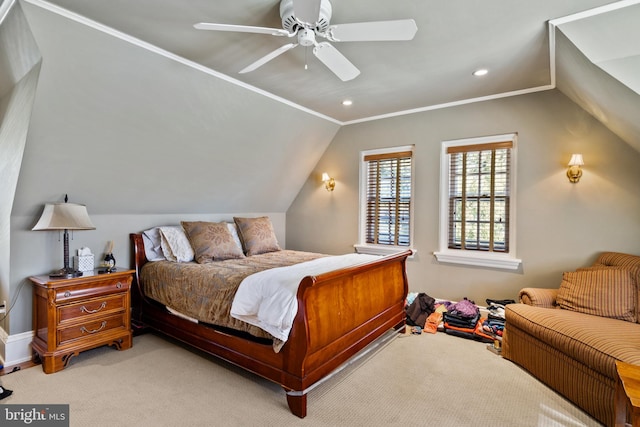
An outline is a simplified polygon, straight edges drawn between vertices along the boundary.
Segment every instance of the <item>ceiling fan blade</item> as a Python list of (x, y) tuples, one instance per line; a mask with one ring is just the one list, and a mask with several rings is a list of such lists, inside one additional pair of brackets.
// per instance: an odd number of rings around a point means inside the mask
[(283, 29), (270, 28), (262, 27), (251, 26), (235, 25), (226, 24), (208, 23), (194, 23), (194, 28), (202, 30), (227, 31), (230, 32), (240, 32), (253, 33), (268, 34), (276, 36), (293, 36), (289, 32)]
[(332, 41), (340, 42), (363, 41), (379, 41), (412, 40), (417, 30), (416, 22), (412, 19), (405, 19), (403, 20), (380, 21), (370, 22), (341, 24), (331, 25), (327, 31), (327, 38)]
[(321, 42), (316, 45), (313, 50), (314, 55), (326, 66), (343, 81), (348, 81), (358, 76), (360, 72), (354, 65), (331, 44), (327, 42)]
[(280, 47), (254, 62), (240, 71), (241, 74), (251, 72), (280, 55), (289, 50), (295, 48), (298, 44), (293, 43), (289, 43)]
[(293, 0), (293, 9), (295, 17), (302, 22), (312, 25), (316, 23), (319, 19), (320, 13), (321, 0)]

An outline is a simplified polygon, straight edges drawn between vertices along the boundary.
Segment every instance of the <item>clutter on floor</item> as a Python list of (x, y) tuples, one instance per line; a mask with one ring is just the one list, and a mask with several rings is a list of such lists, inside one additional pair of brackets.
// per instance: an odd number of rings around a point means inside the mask
[(505, 305), (516, 302), (510, 299), (486, 299), (487, 306), (482, 309), (487, 315), (481, 315), (480, 307), (473, 301), (466, 298), (457, 302), (438, 300), (424, 293), (410, 293), (407, 297), (405, 308), (407, 325), (411, 328), (411, 333), (419, 335), (423, 332), (434, 333), (440, 331), (450, 335), (489, 343), (499, 354), (501, 338), (503, 334), (505, 322)]

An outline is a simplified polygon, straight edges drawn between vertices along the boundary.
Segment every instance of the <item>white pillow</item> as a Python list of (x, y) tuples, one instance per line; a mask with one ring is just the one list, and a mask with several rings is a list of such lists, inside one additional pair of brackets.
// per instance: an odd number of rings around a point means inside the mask
[(160, 231), (159, 227), (155, 227), (150, 229), (143, 231), (142, 236), (143, 238), (145, 254), (148, 261), (158, 261), (166, 259), (162, 251), (161, 244), (161, 240)]
[(186, 235), (182, 226), (170, 226), (166, 227), (159, 227), (160, 231), (162, 252), (166, 259), (170, 261), (181, 262), (190, 262), (194, 260), (194, 252)]
[(237, 227), (235, 223), (227, 223), (227, 226), (229, 230), (230, 231), (234, 241), (238, 247), (241, 253), (242, 251), (243, 253), (243, 247), (239, 236)]

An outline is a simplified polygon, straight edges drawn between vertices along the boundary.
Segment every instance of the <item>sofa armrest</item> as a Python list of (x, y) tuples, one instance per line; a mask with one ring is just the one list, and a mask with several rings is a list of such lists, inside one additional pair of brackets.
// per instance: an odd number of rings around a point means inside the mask
[(521, 303), (534, 306), (548, 308), (555, 308), (556, 304), (555, 303), (558, 291), (558, 289), (536, 288), (523, 288), (519, 293), (519, 299)]

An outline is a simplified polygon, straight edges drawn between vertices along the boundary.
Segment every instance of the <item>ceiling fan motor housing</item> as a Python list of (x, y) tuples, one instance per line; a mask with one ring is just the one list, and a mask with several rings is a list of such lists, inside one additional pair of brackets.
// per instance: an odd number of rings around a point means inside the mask
[[(280, 6), (280, 14), (282, 21), (283, 28), (291, 33), (296, 33), (301, 28), (303, 28), (302, 22), (297, 19), (294, 14), (293, 0), (282, 0)], [(313, 23), (316, 26), (309, 28), (316, 32), (323, 33), (328, 29), (332, 13), (331, 3), (327, 0), (321, 0), (319, 17), (317, 22)]]

